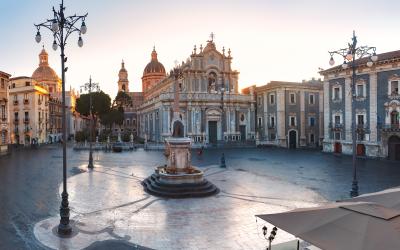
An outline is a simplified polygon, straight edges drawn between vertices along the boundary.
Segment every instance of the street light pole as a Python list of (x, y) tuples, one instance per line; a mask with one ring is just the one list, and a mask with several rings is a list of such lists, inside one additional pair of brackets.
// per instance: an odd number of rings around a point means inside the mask
[(355, 197), (359, 195), (358, 187), (356, 153), (357, 130), (356, 125), (355, 103), (356, 101), (356, 71), (357, 67), (361, 65), (360, 62), (357, 66), (356, 61), (364, 57), (370, 57), (366, 64), (369, 67), (373, 66), (373, 63), (377, 61), (378, 57), (376, 54), (376, 47), (361, 46), (357, 47), (357, 38), (355, 35), (355, 31), (353, 31), (352, 43), (349, 43), (347, 48), (336, 50), (338, 51), (330, 51), (329, 53), (331, 57), (329, 63), (332, 67), (335, 63), (335, 62), (332, 56), (336, 54), (341, 56), (344, 60), (342, 67), (343, 69), (347, 69), (349, 63), (352, 70), (351, 93), (351, 108), (352, 112), (351, 114), (352, 118), (351, 120), (352, 124), (351, 128), (352, 136), (352, 161), (353, 173), (352, 188), (350, 194), (351, 197)]
[(94, 125), (94, 120), (92, 98), (92, 92), (93, 90), (97, 92), (100, 90), (99, 85), (98, 83), (93, 83), (91, 77), (90, 75), (89, 82), (81, 86), (81, 93), (82, 91), (83, 90), (88, 91), (89, 97), (89, 106), (90, 126), (90, 132), (89, 151), (89, 159), (88, 168), (92, 169), (94, 168), (93, 161), (93, 146), (92, 148), (93, 140), (93, 131), (95, 126)]
[[(63, 143), (63, 190), (61, 196), (62, 200), (60, 208), (60, 223), (58, 227), (58, 233), (61, 235), (70, 235), (72, 231), (69, 218), (70, 214), (67, 189), (67, 167), (66, 144), (67, 139), (66, 132), (66, 113), (65, 90), (65, 72), (69, 69), (64, 66), (67, 60), (64, 53), (66, 43), (69, 35), (75, 32), (79, 32), (78, 47), (83, 47), (83, 41), (81, 35), (86, 33), (87, 29), (85, 23), (85, 19), (88, 14), (81, 16), (76, 15), (65, 17), (64, 12), (65, 8), (62, 0), (58, 11), (57, 12), (53, 6), (53, 18), (39, 24), (35, 24), (37, 31), (35, 39), (38, 44), (41, 40), (40, 28), (48, 28), (53, 34), (54, 39), (52, 47), (55, 51), (60, 46), (61, 54), (60, 53), (61, 61), (62, 89), (62, 121)], [(79, 29), (76, 25), (78, 21), (82, 21), (81, 27)]]
[(223, 144), (224, 141), (224, 120), (225, 116), (224, 111), (224, 93), (225, 89), (222, 84), (221, 90), (220, 88), (221, 92), (221, 140)]

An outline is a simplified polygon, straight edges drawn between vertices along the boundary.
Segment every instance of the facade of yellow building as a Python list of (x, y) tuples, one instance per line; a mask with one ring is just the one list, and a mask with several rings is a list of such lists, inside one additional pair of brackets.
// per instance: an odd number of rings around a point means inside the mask
[(38, 84), (34, 79), (25, 76), (10, 78), (9, 101), (9, 105), (11, 125), (11, 143), (16, 144), (21, 144), (26, 145), (46, 142), (47, 123), (49, 115), (49, 93), (45, 86)]
[(11, 75), (7, 73), (0, 71), (0, 155), (5, 153), (8, 152), (8, 145), (10, 142), (10, 122), (8, 108), (9, 96), (8, 89), (8, 85), (9, 79)]

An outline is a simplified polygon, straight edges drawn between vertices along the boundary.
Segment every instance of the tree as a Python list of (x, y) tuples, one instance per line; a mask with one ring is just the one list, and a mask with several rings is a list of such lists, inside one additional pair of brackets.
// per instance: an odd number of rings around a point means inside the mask
[(115, 98), (114, 102), (114, 106), (115, 105), (119, 107), (127, 106), (131, 106), (132, 103), (132, 99), (131, 98), (126, 92), (120, 91)]
[(98, 92), (93, 92), (90, 94), (82, 94), (76, 101), (76, 110), (81, 114), (85, 116), (89, 116), (90, 112), (90, 95), (92, 95), (92, 104), (93, 108), (92, 112), (95, 117), (100, 117), (100, 118), (105, 114), (109, 112), (111, 107), (111, 100), (110, 96), (106, 94), (102, 91)]
[(106, 126), (109, 126), (111, 132), (112, 125), (115, 124), (119, 125), (119, 126), (123, 124), (124, 116), (123, 110), (121, 110), (117, 108), (112, 108), (108, 113), (104, 114), (101, 118), (101, 123)]
[[(92, 97), (92, 115), (93, 121), (91, 129), (92, 132), (96, 126), (98, 118), (102, 119), (102, 115), (103, 116), (110, 112), (111, 104), (111, 100), (110, 96), (106, 94), (102, 91), (98, 92), (93, 92), (89, 94), (82, 94), (76, 101), (76, 111), (80, 113), (81, 115), (88, 116), (90, 115), (90, 97)], [(94, 140), (94, 137), (89, 139)]]

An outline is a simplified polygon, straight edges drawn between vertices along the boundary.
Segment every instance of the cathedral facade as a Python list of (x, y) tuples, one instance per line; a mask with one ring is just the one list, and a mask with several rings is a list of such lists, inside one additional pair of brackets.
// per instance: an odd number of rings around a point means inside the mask
[[(182, 72), (182, 77), (177, 85), (180, 98), (179, 105), (179, 118), (184, 126), (184, 135), (191, 138), (194, 143), (209, 144), (215, 144), (223, 142), (246, 142), (255, 140), (255, 104), (254, 89), (248, 94), (240, 94), (238, 90), (238, 80), (239, 72), (231, 68), (232, 57), (230, 49), (226, 52), (224, 48), (219, 52), (212, 38), (203, 49), (201, 44), (198, 50), (195, 46), (189, 58), (177, 66)], [(143, 97), (143, 103), (137, 108), (138, 127), (139, 137), (156, 142), (164, 142), (164, 139), (171, 136), (171, 125), (173, 117), (172, 107), (174, 102), (175, 84), (175, 78), (167, 73), (163, 65), (158, 61), (157, 52), (153, 49), (150, 62), (145, 68), (142, 79)]]

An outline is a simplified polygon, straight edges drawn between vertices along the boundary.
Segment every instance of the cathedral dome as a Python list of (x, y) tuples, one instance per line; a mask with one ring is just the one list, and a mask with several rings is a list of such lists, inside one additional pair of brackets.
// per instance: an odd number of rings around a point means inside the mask
[(161, 74), (165, 75), (165, 69), (163, 65), (163, 64), (160, 63), (157, 58), (157, 53), (155, 50), (155, 48), (154, 47), (151, 55), (151, 59), (150, 63), (148, 63), (144, 70), (143, 74), (145, 77), (145, 75), (154, 73)]
[(55, 71), (49, 66), (48, 61), (48, 55), (44, 48), (43, 48), (40, 54), (39, 55), (39, 67), (33, 72), (32, 77), (35, 80), (39, 82), (44, 81), (50, 81), (55, 82), (59, 81), (59, 78)]

